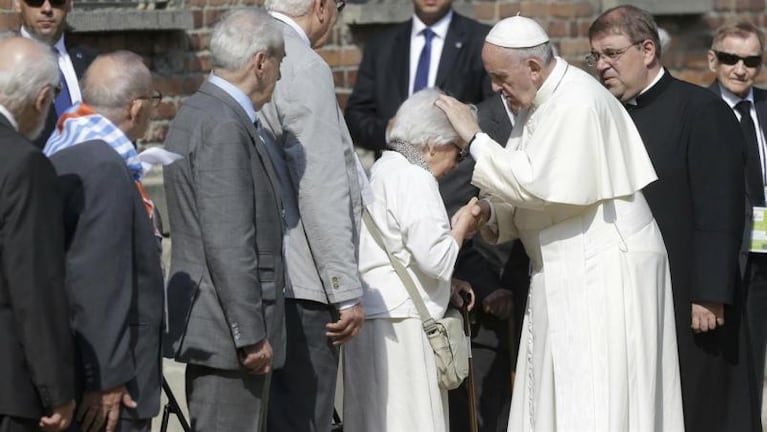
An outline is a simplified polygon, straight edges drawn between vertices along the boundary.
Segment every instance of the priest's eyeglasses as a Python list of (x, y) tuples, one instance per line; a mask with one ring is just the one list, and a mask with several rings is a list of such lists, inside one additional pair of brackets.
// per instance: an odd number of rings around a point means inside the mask
[(718, 61), (723, 64), (732, 66), (737, 64), (738, 62), (742, 60), (745, 66), (749, 68), (755, 68), (761, 65), (763, 59), (762, 56), (758, 55), (743, 57), (730, 53), (713, 50), (713, 51), (716, 56)]
[(586, 64), (590, 67), (595, 67), (601, 58), (610, 65), (612, 65), (619, 60), (622, 55), (626, 53), (629, 49), (635, 46), (639, 45), (644, 41), (639, 41), (633, 43), (625, 48), (619, 49), (613, 49), (609, 48), (604, 50), (602, 53), (593, 51), (585, 57)]

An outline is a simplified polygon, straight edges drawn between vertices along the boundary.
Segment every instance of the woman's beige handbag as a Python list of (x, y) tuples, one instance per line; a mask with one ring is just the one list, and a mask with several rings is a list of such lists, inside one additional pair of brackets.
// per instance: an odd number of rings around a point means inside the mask
[(457, 388), (469, 374), (469, 353), (470, 341), (464, 332), (463, 323), (463, 318), (458, 310), (449, 307), (443, 318), (436, 320), (431, 317), (410, 275), (406, 270), (403, 264), (386, 248), (380, 231), (365, 207), (363, 211), (363, 221), (378, 245), (386, 251), (393, 267), (406, 288), (416, 308), (423, 323), (424, 330), (434, 353), (439, 385), (442, 389), (451, 390)]

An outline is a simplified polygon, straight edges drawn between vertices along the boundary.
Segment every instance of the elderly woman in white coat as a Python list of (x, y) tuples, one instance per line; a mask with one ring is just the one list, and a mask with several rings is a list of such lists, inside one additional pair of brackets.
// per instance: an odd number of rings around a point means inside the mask
[[(373, 199), (367, 210), (382, 233), (386, 248), (405, 265), (432, 317), (438, 319), (444, 315), (451, 296), (451, 277), (460, 246), (474, 227), (470, 217), (459, 218), (451, 226), (439, 192), (437, 180), (455, 166), (462, 155), (459, 146), (461, 140), (442, 111), (433, 105), (441, 93), (435, 89), (425, 89), (413, 95), (400, 107), (387, 132), (388, 151), (372, 166), (370, 180)], [(344, 356), (344, 427), (348, 432), (420, 431), (448, 431), (447, 392), (439, 388), (433, 354), (417, 311), (403, 283), (397, 275), (386, 252), (371, 235), (367, 227), (362, 225), (359, 265), (364, 287), (363, 303), (366, 313), (366, 321), (359, 335), (346, 345)]]

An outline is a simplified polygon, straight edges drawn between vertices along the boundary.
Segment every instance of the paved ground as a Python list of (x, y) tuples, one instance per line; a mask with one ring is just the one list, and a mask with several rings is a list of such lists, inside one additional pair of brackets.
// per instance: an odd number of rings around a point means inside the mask
[[(165, 376), (169, 383), (173, 392), (184, 410), (186, 410), (184, 394), (184, 382), (183, 365), (170, 361), (166, 360), (164, 364), (164, 370)], [(173, 415), (169, 422), (168, 432), (184, 432)], [(162, 413), (154, 420), (152, 431), (156, 432), (160, 431)], [(767, 403), (762, 408), (762, 420), (763, 424), (767, 424)], [(162, 406), (164, 407), (166, 402), (165, 394), (163, 394)], [(341, 405), (339, 402), (337, 406)]]

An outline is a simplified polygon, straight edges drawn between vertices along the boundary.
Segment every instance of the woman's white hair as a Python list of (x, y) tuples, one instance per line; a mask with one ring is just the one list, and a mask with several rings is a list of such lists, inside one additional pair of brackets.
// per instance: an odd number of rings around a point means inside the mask
[[(4, 68), (0, 70), (0, 98), (4, 106), (12, 113), (17, 115), (36, 98), (40, 90), (47, 85), (54, 87), (58, 85), (59, 81), (58, 63), (56, 57), (48, 46), (36, 40), (30, 40), (37, 45), (38, 53), (25, 53), (25, 67)], [(0, 38), (0, 42), (15, 36), (10, 33), (4, 32)]]
[(284, 44), (282, 30), (275, 19), (259, 8), (254, 7), (231, 10), (215, 26), (212, 33), (210, 44), (211, 59), (213, 68), (219, 68), (231, 72), (239, 71), (257, 52), (265, 52), (271, 55), (282, 51)]
[(460, 137), (451, 124), (446, 115), (441, 109), (434, 105), (435, 101), (444, 93), (436, 88), (428, 88), (415, 93), (404, 102), (398, 110), (387, 133), (387, 142), (399, 141), (417, 147), (422, 148), (430, 143), (437, 146), (446, 145), (459, 141)]
[(298, 17), (303, 16), (310, 12), (312, 4), (314, 0), (266, 0), (264, 4), (265, 8), (270, 11), (279, 12), (292, 17)]

